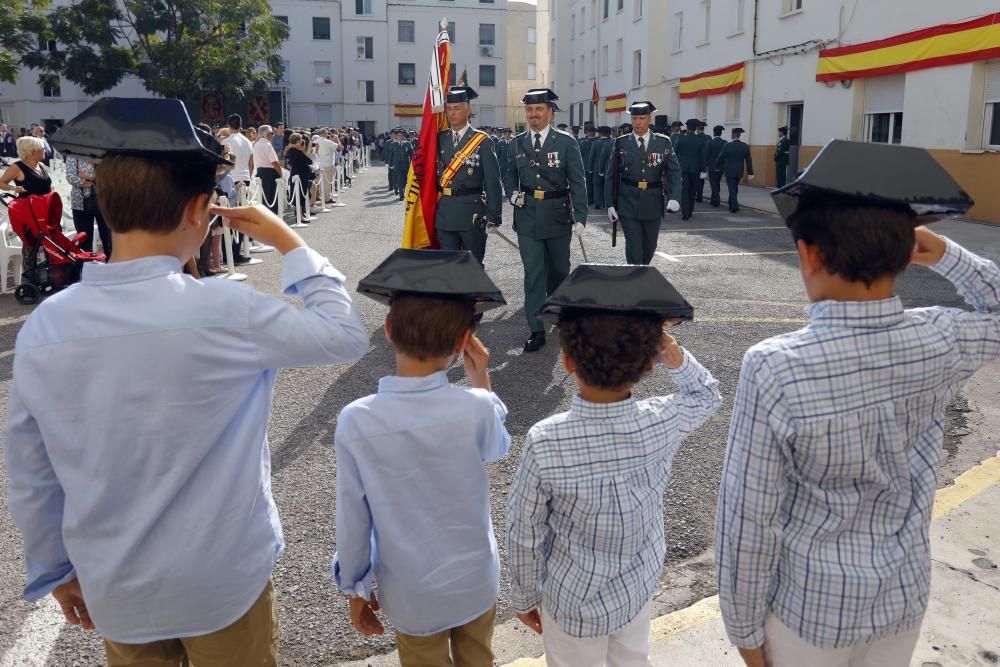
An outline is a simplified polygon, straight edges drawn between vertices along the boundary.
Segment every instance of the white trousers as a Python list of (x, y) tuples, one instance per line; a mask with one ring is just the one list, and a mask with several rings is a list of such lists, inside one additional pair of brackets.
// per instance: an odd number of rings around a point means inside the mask
[(543, 608), (541, 612), (545, 656), (548, 667), (648, 667), (651, 600), (631, 622), (616, 632), (609, 635), (590, 638), (579, 638), (566, 634)]
[(764, 651), (766, 664), (770, 667), (801, 667), (805, 665), (812, 667), (909, 667), (914, 650), (920, 634), (919, 626), (892, 636), (851, 647), (836, 649), (819, 648), (807, 642), (786, 626), (773, 614), (769, 614), (765, 623), (765, 636)]

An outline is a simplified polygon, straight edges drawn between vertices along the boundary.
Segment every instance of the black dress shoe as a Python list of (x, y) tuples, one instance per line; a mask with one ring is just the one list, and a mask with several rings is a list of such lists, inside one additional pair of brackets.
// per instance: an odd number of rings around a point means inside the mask
[(533, 352), (538, 351), (541, 347), (545, 345), (546, 339), (544, 330), (531, 333), (524, 346), (524, 352)]

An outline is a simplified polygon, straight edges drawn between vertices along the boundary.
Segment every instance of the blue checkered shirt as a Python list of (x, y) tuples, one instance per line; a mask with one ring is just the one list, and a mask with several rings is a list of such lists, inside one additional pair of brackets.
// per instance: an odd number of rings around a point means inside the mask
[(669, 478), (672, 460), (683, 438), (712, 414), (721, 403), (717, 380), (687, 352), (682, 366), (670, 372), (681, 393), (644, 400), (631, 399), (611, 404), (595, 404), (575, 396), (570, 411), (543, 420), (530, 429), (513, 483), (507, 511), (507, 539), (514, 609), (523, 614), (541, 605), (566, 633), (580, 638), (611, 634), (633, 620), (652, 596), (660, 580), (665, 552), (663, 525), (663, 494)]
[(738, 647), (755, 648), (764, 644), (764, 621), (769, 611), (807, 642), (823, 648), (841, 648), (896, 634), (920, 623), (928, 602), (930, 571), (929, 528), (943, 443), (945, 410), (964, 383), (981, 365), (1000, 355), (1000, 269), (949, 241), (947, 251), (933, 270), (952, 282), (976, 312), (939, 307), (904, 310), (898, 298), (867, 302), (820, 301), (807, 308), (812, 323), (804, 329), (760, 342), (746, 353), (736, 398), (718, 508), (716, 541), (719, 593), (729, 639)]

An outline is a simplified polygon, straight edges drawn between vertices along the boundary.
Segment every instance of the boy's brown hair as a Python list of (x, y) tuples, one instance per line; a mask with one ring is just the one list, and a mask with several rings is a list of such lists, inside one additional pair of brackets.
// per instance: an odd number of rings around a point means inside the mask
[(179, 226), (184, 209), (194, 196), (211, 193), (214, 188), (214, 167), (195, 161), (173, 160), (121, 155), (111, 155), (96, 164), (98, 205), (108, 226), (117, 233), (141, 230), (166, 235)]
[(824, 267), (831, 273), (851, 282), (862, 282), (869, 288), (876, 279), (901, 274), (910, 263), (915, 243), (915, 215), (909, 208), (895, 207), (883, 207), (861, 204), (820, 202), (803, 204), (787, 221), (793, 238), (818, 247)]
[(600, 312), (564, 309), (559, 318), (559, 333), (562, 350), (576, 364), (576, 375), (586, 384), (604, 389), (621, 390), (636, 383), (653, 368), (662, 341), (664, 320), (649, 314)]
[(404, 293), (393, 298), (387, 319), (390, 328), (392, 345), (397, 352), (422, 361), (448, 356), (454, 353), (457, 342), (466, 332), (475, 330), (475, 310), (472, 301), (463, 297), (430, 296)]

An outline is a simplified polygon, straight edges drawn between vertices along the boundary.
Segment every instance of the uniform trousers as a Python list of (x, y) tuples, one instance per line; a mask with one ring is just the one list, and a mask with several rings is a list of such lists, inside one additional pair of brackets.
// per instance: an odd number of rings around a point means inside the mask
[(261, 595), (246, 613), (229, 626), (210, 634), (137, 644), (127, 644), (105, 640), (106, 657), (109, 667), (216, 667), (277, 667), (279, 634), (276, 598), (273, 584), (269, 581)]
[(683, 172), (682, 177), (681, 210), (683, 220), (692, 216), (700, 182), (699, 175), (697, 172)]
[(587, 195), (588, 205), (593, 205), (595, 198), (595, 192), (594, 173), (587, 171), (586, 175)]
[(696, 196), (695, 201), (699, 203), (703, 202), (704, 196), (704, 191), (705, 179), (701, 178), (699, 174), (699, 178), (698, 185), (696, 191)]
[(620, 222), (625, 236), (626, 244), (626, 260), (628, 264), (639, 265), (646, 265), (650, 264), (655, 253), (657, 246), (661, 220), (657, 219), (651, 220), (638, 220), (621, 218)]
[(496, 606), (468, 623), (428, 636), (414, 636), (396, 632), (400, 663), (402, 667), (494, 667), (494, 656), (491, 646), (496, 617)]
[(484, 262), (486, 243), (486, 232), (478, 227), (461, 231), (443, 230), (437, 227), (436, 232), (441, 250), (466, 250), (472, 253), (481, 266)]
[(783, 187), (787, 181), (788, 161), (776, 161), (776, 187), (779, 188)]
[(709, 171), (709, 181), (711, 193), (710, 204), (714, 207), (720, 206), (721, 200), (721, 187), (722, 171)]
[(807, 642), (786, 626), (773, 613), (766, 617), (764, 651), (767, 664), (771, 667), (800, 667), (804, 665), (811, 667), (908, 667), (920, 634), (919, 626), (892, 636), (849, 647), (834, 649), (819, 648)]
[(728, 190), (728, 207), (731, 212), (738, 212), (740, 208), (738, 199), (739, 183), (741, 179), (738, 177), (726, 177), (726, 181)]
[(545, 657), (548, 667), (648, 667), (651, 601), (641, 609), (636, 618), (614, 633), (592, 638), (579, 638), (566, 634), (543, 607), (541, 611)]
[(388, 187), (394, 190), (395, 188), (394, 172), (392, 166), (387, 165), (387, 169)]
[(536, 315), (548, 295), (552, 294), (568, 275), (570, 267), (570, 248), (571, 234), (554, 238), (540, 239), (531, 238), (523, 234), (518, 234), (518, 243), (524, 270), (524, 288), (525, 300), (524, 311), (531, 332), (541, 332), (545, 329), (544, 324)]

